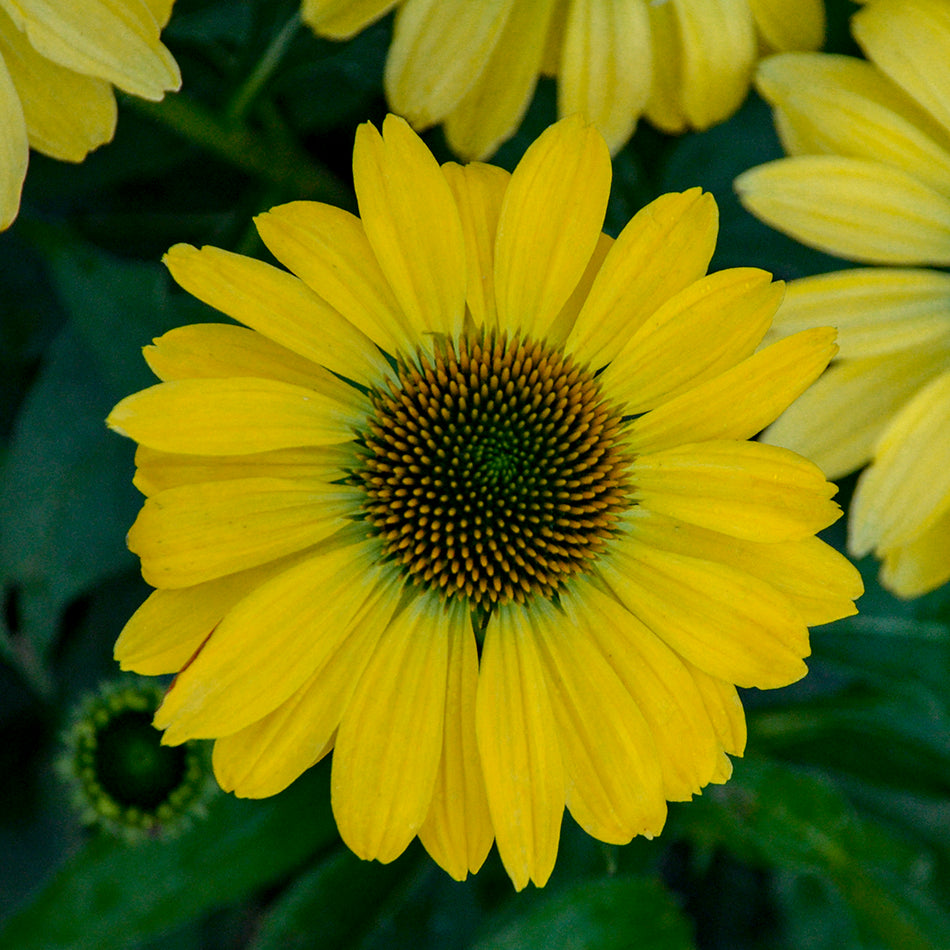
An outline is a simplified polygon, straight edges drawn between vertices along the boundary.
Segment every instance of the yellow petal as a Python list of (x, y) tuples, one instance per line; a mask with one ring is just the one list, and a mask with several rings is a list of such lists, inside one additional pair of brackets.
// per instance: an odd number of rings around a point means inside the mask
[(590, 636), (637, 704), (648, 725), (657, 749), (662, 776), (664, 797), (670, 800), (687, 800), (707, 783), (716, 768), (719, 746), (704, 705), (682, 660), (658, 637), (614, 598), (585, 581), (578, 580), (561, 596), (565, 609), (580, 636)]
[(76, 162), (82, 161), (91, 150), (112, 139), (115, 127), (117, 110), (113, 90), (104, 80), (78, 74), (55, 63), (36, 52), (21, 32), (15, 28), (4, 12), (0, 9), (0, 59), (5, 63), (16, 88), (28, 131), (31, 147), (54, 158)]
[(126, 398), (115, 407), (107, 418), (108, 425), (116, 431), (152, 448), (171, 453), (206, 455), (239, 455), (293, 447), (341, 443), (352, 439), (351, 422), (358, 417), (337, 402), (313, 390), (272, 380), (249, 378), (221, 379), (179, 380), (156, 385)]
[(950, 512), (946, 512), (927, 529), (905, 544), (896, 546), (883, 552), (884, 560), (881, 572), (881, 583), (900, 597), (909, 598), (918, 597), (935, 589), (950, 580)]
[(404, 116), (417, 128), (424, 128), (442, 121), (458, 104), (481, 74), (517, 1), (515, 0), (482, 0), (478, 4), (465, 0), (414, 0), (403, 5), (396, 17), (391, 44), (385, 68), (385, 91), (392, 111)]
[(594, 124), (604, 137), (611, 152), (615, 153), (629, 139), (650, 93), (652, 66), (649, 18), (645, 4), (623, 0), (574, 0), (568, 6), (562, 52), (558, 69), (558, 111), (561, 117), (578, 113)]
[(502, 205), (495, 251), (495, 289), (500, 325), (511, 333), (522, 333), (536, 337), (543, 336), (583, 275), (600, 235), (610, 184), (610, 157), (601, 135), (575, 117), (563, 120), (544, 132), (529, 148), (513, 174)]
[(676, 10), (672, 3), (647, 3), (653, 51), (653, 79), (650, 96), (646, 106), (645, 113), (651, 123), (663, 131), (672, 134), (679, 134), (686, 130), (689, 121), (683, 111), (682, 54)]
[(876, 548), (884, 551), (912, 541), (942, 517), (950, 503), (950, 440), (946, 437), (950, 428), (950, 372), (945, 372), (917, 393), (888, 425), (875, 449), (873, 463), (863, 474), (852, 502), (850, 548), (858, 557)]
[(469, 872), (477, 873), (487, 855), (494, 838), (476, 740), (475, 725), (476, 694), (478, 681), (478, 661), (476, 645), (466, 607), (457, 600), (448, 605), (448, 670), (442, 752), (432, 803), (419, 837), (431, 857), (456, 880), (464, 880)]
[(682, 193), (663, 195), (639, 211), (624, 228), (605, 259), (574, 325), (568, 344), (579, 360), (598, 368), (610, 362), (645, 321), (666, 301), (705, 275), (715, 247), (718, 225), (718, 210), (713, 196), (695, 188)]
[(848, 560), (828, 545), (813, 536), (793, 541), (770, 543), (745, 540), (714, 532), (641, 509), (630, 514), (630, 525), (638, 540), (670, 552), (727, 564), (760, 579), (780, 592), (788, 599), (808, 626), (826, 623), (857, 613), (853, 601), (863, 593), (863, 585), (859, 573)]
[(160, 27), (145, 0), (72, 0), (68, 3), (51, 3), (47, 0), (18, 0), (4, 5), (6, 11), (41, 55), (75, 72), (104, 79), (135, 95), (159, 101), (167, 90), (178, 90), (182, 81), (175, 60), (159, 40)]
[(770, 57), (759, 66), (756, 85), (763, 97), (781, 109), (785, 126), (793, 131), (794, 137), (812, 152), (835, 154), (897, 167), (939, 192), (950, 193), (950, 152), (946, 150), (947, 136), (873, 65), (850, 56), (800, 53)]
[(871, 457), (875, 443), (896, 412), (918, 389), (946, 368), (948, 354), (946, 346), (932, 350), (912, 351), (869, 359), (847, 360), (835, 364), (774, 423), (761, 435), (761, 441), (786, 447), (814, 461), (829, 479), (838, 479), (865, 464)]
[(347, 378), (371, 385), (378, 382), (387, 369), (385, 359), (371, 340), (345, 319), (297, 278), (261, 261), (212, 247), (198, 248), (179, 244), (170, 249), (163, 258), (173, 277), (184, 289), (206, 303), (294, 352)]
[(564, 768), (543, 668), (527, 618), (519, 606), (498, 608), (492, 615), (482, 655), (476, 706), (476, 731), (490, 811), (500, 857), (516, 889), (521, 891), (531, 879), (539, 888), (547, 882), (555, 862), (565, 801)]
[(679, 655), (710, 674), (740, 686), (764, 688), (782, 687), (803, 677), (807, 670), (802, 658), (809, 654), (808, 629), (788, 600), (764, 582), (728, 564), (707, 561), (654, 548), (629, 535), (609, 557), (598, 562), (598, 570), (618, 600)]
[(545, 673), (550, 701), (558, 731), (567, 780), (567, 804), (576, 821), (591, 835), (608, 843), (625, 844), (635, 835), (656, 836), (663, 828), (667, 810), (656, 743), (647, 722), (634, 699), (586, 631), (577, 627), (576, 616), (566, 615), (545, 600), (532, 605), (528, 626)]
[(445, 135), (452, 150), (463, 159), (485, 159), (516, 131), (531, 101), (544, 55), (548, 30), (557, 4), (556, 0), (516, 0), (505, 27), (476, 83), (462, 101), (445, 120)]
[(550, 346), (563, 349), (567, 339), (588, 296), (610, 250), (615, 240), (603, 232), (598, 236), (598, 242), (578, 283), (545, 334), (545, 339)]
[(460, 215), (466, 247), (467, 269), (466, 302), (476, 325), (493, 328), (498, 325), (494, 285), (494, 252), (498, 222), (505, 193), (510, 177), (509, 173), (498, 167), (475, 162), (464, 166), (448, 162), (443, 167), (443, 171), (456, 199)]
[(634, 334), (602, 374), (604, 390), (611, 398), (624, 404), (626, 412), (632, 414), (644, 412), (729, 369), (752, 354), (764, 335), (781, 300), (784, 284), (771, 282), (771, 274), (752, 268), (734, 268), (715, 273), (695, 282), (662, 305)]
[(360, 219), (344, 210), (318, 202), (298, 201), (276, 207), (254, 219), (258, 232), (275, 257), (351, 323), (386, 351), (394, 355), (400, 350), (412, 352), (417, 342), (409, 321), (401, 310), (372, 250)]
[(318, 35), (337, 40), (347, 40), (381, 17), (397, 4), (400, 0), (303, 0), (301, 14), (303, 21), (310, 25)]
[(168, 730), (162, 741), (175, 745), (189, 738), (215, 738), (232, 734), (267, 715), (292, 695), (334, 654), (353, 624), (373, 622), (389, 599), (399, 594), (390, 574), (375, 569), (379, 546), (371, 540), (342, 547), (336, 545), (298, 563), (250, 592), (226, 615), (195, 659), (179, 674), (155, 716), (155, 727)]
[(338, 481), (355, 463), (354, 442), (340, 445), (284, 449), (276, 451), (234, 456), (181, 455), (161, 452), (140, 445), (135, 457), (137, 469), (133, 484), (143, 495), (150, 496), (167, 489), (184, 485), (233, 479), (264, 477), (295, 480), (311, 479), (328, 483)]
[(950, 274), (924, 269), (860, 268), (829, 273), (792, 281), (786, 287), (786, 295), (773, 323), (770, 333), (782, 336), (825, 323), (836, 325), (840, 359), (869, 358), (911, 349), (923, 350), (950, 344)]
[(359, 680), (393, 612), (395, 598), (383, 598), (375, 612), (367, 616), (366, 622), (350, 627), (326, 655), (324, 661), (302, 686), (272, 712), (235, 733), (216, 739), (213, 760), (216, 778), (224, 791), (233, 791), (238, 797), (261, 798), (279, 793), (326, 754), (332, 746), (340, 721)]
[(901, 170), (878, 163), (842, 157), (818, 155), (781, 159), (749, 170), (736, 179), (735, 186), (744, 207), (770, 225), (807, 244), (840, 257), (863, 262), (894, 264), (950, 264), (950, 198), (937, 192)]
[(260, 477), (186, 485), (159, 493), (147, 499), (128, 535), (129, 548), (141, 557), (143, 578), (154, 587), (167, 588), (188, 587), (270, 561), (313, 545), (343, 527), (359, 512), (361, 496), (357, 489), (329, 485), (312, 480), (294, 481), (269, 477)]
[[(696, 688), (702, 696), (717, 736), (725, 752), (740, 756), (744, 754), (747, 738), (747, 729), (743, 706), (736, 690), (732, 683), (712, 676), (690, 663), (686, 662)], [(727, 764), (728, 772), (731, 773), (731, 765)], [(721, 780), (729, 778), (727, 773)]]
[(418, 339), (436, 332), (457, 335), (462, 328), (466, 283), (465, 247), (457, 206), (442, 171), (427, 147), (401, 118), (389, 114), (384, 122), (382, 135), (368, 122), (357, 129), (353, 161), (354, 183), (365, 233), (385, 276)]
[(836, 352), (835, 331), (829, 327), (802, 331), (759, 351), (734, 367), (635, 419), (626, 430), (624, 443), (636, 453), (654, 452), (692, 441), (715, 439), (749, 439), (772, 421), (809, 387), (820, 375)]
[(818, 49), (824, 44), (825, 18), (824, 3), (820, 0), (749, 0), (749, 4), (759, 33), (768, 48), (777, 51)]
[(16, 217), (19, 209), (21, 192), (27, 169), (29, 154), (29, 147), (24, 116), (18, 94), (5, 64), (0, 57), (0, 230), (6, 229)]
[(950, 86), (950, 63), (945, 53), (950, 47), (950, 10), (942, 0), (887, 0), (864, 7), (852, 19), (853, 35), (871, 60), (893, 80), (902, 87), (946, 129), (950, 130), (950, 104), (946, 95)]
[(637, 502), (644, 508), (726, 534), (755, 541), (772, 542), (801, 539), (827, 527), (840, 517), (840, 508), (831, 499), (837, 488), (826, 480), (816, 465), (788, 450), (755, 442), (709, 441), (665, 450), (638, 457), (628, 470)]
[(275, 343), (261, 334), (246, 328), (225, 324), (193, 324), (171, 330), (142, 350), (150, 369), (163, 381), (186, 379), (252, 377), (276, 380), (311, 389), (336, 402), (362, 405), (363, 411), (370, 411), (369, 402), (356, 390), (322, 367)]
[(390, 862), (400, 855), (419, 831), (430, 808), (442, 750), (447, 684), (449, 617), (436, 596), (419, 597), (389, 622), (344, 712), (335, 745), (331, 784), (332, 807), (341, 836), (348, 847), (361, 858)]

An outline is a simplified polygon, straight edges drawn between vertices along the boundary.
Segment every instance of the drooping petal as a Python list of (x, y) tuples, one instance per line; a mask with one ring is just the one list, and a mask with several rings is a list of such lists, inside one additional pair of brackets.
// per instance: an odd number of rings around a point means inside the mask
[(876, 548), (885, 551), (898, 545), (909, 543), (923, 531), (929, 529), (950, 505), (950, 440), (946, 436), (950, 428), (950, 372), (945, 372), (917, 393), (890, 422), (875, 449), (872, 465), (863, 474), (852, 502), (852, 529), (848, 545), (855, 556), (861, 556)]
[(652, 55), (648, 12), (641, 0), (572, 0), (568, 7), (562, 51), (558, 71), (558, 111), (561, 117), (579, 113), (595, 125), (604, 137), (611, 152), (615, 153), (628, 140), (647, 101), (651, 89)]
[(530, 147), (512, 175), (502, 206), (495, 249), (495, 291), (500, 325), (511, 333), (543, 336), (579, 281), (598, 242), (610, 187), (610, 158), (601, 135), (574, 116), (547, 129)]
[(370, 123), (363, 123), (357, 130), (353, 161), (354, 182), (364, 230), (381, 268), (417, 339), (435, 333), (458, 334), (463, 324), (466, 283), (465, 245), (455, 199), (437, 162), (423, 142), (400, 117), (390, 115), (384, 120), (382, 136)]
[(744, 687), (774, 688), (797, 681), (808, 672), (802, 658), (809, 654), (807, 626), (786, 598), (769, 585), (732, 566), (665, 551), (639, 541), (635, 536), (627, 536), (608, 557), (598, 562), (598, 571), (619, 601), (679, 655), (714, 676)]
[(644, 412), (727, 370), (752, 354), (762, 339), (782, 298), (784, 284), (771, 282), (771, 274), (752, 268), (734, 268), (712, 274), (691, 284), (660, 307), (627, 342), (602, 375), (603, 388), (631, 414)]
[(738, 177), (734, 184), (744, 206), (771, 226), (810, 246), (853, 261), (888, 264), (950, 264), (950, 196), (939, 193), (902, 170), (874, 162), (830, 155), (805, 155), (774, 161), (749, 170)]
[(299, 279), (264, 262), (213, 247), (197, 248), (179, 243), (166, 253), (164, 261), (173, 277), (185, 290), (211, 306), (307, 359), (361, 383), (375, 384), (388, 368), (385, 359), (371, 340), (346, 320)]
[(672, 134), (682, 133), (688, 126), (688, 120), (683, 110), (682, 53), (676, 11), (672, 3), (646, 3), (649, 14), (653, 53), (653, 73), (650, 97), (646, 105), (645, 114), (653, 125), (665, 132)]
[(347, 524), (360, 509), (361, 496), (356, 489), (331, 485), (314, 480), (292, 481), (269, 476), (185, 485), (163, 491), (147, 499), (128, 535), (129, 548), (141, 557), (143, 578), (154, 587), (167, 588), (188, 587), (270, 561), (314, 545)]
[(908, 598), (918, 597), (935, 589), (950, 580), (950, 510), (935, 521), (930, 527), (908, 542), (883, 551), (883, 561), (880, 578), (883, 585), (901, 597)]
[(490, 812), (500, 857), (517, 890), (522, 890), (531, 879), (539, 888), (547, 882), (555, 862), (565, 801), (564, 767), (543, 669), (527, 619), (519, 607), (502, 608), (493, 613), (482, 656), (476, 703), (476, 730)]
[(397, 15), (385, 69), (385, 91), (392, 111), (404, 116), (417, 128), (424, 128), (441, 121), (454, 109), (481, 75), (513, 9), (521, 0), (482, 0), (478, 4), (465, 0), (407, 0)]
[(477, 746), (475, 723), (476, 696), (478, 681), (478, 660), (475, 640), (465, 606), (457, 601), (448, 607), (448, 669), (442, 753), (430, 810), (419, 833), (420, 840), (434, 860), (457, 880), (464, 880), (469, 872), (477, 873), (489, 851), (494, 837)]
[(629, 339), (662, 304), (705, 275), (715, 247), (718, 228), (718, 209), (712, 196), (694, 188), (683, 193), (663, 195), (639, 211), (624, 228), (608, 254), (574, 325), (568, 344), (579, 360), (600, 367), (610, 362)]
[(532, 604), (528, 626), (543, 667), (566, 772), (568, 808), (581, 827), (599, 840), (625, 845), (635, 835), (656, 836), (662, 829), (667, 813), (657, 746), (649, 726), (636, 701), (587, 632), (578, 627), (576, 616), (566, 616), (548, 602)]
[(344, 210), (319, 202), (297, 201), (275, 207), (255, 218), (256, 227), (262, 239), (277, 259), (287, 267), (333, 308), (388, 353), (394, 355), (401, 349), (411, 352), (416, 342), (410, 321), (402, 311), (379, 265), (359, 218)]
[(442, 751), (447, 685), (449, 619), (435, 595), (421, 596), (394, 617), (383, 634), (347, 706), (336, 738), (331, 783), (333, 811), (342, 838), (359, 857), (389, 862), (402, 853), (421, 828), (430, 809)]
[(797, 0), (793, 3), (783, 0), (748, 0), (757, 29), (768, 48), (777, 51), (818, 49), (823, 45), (825, 29), (825, 14), (823, 0)]
[(16, 217), (19, 209), (21, 192), (27, 169), (29, 156), (29, 146), (25, 121), (19, 96), (2, 58), (0, 58), (0, 230), (6, 229)]
[(792, 452), (772, 445), (725, 440), (683, 445), (638, 457), (629, 470), (636, 500), (642, 507), (719, 532), (750, 540), (774, 542), (800, 539), (811, 535), (833, 523), (840, 515), (840, 508), (831, 499), (837, 490), (813, 463)]
[(696, 440), (733, 439), (744, 440), (752, 437), (777, 417), (819, 377), (836, 351), (834, 329), (822, 327), (795, 334), (759, 351), (729, 370), (664, 403), (633, 421), (626, 431), (624, 443), (637, 453), (653, 452)]
[(319, 35), (338, 40), (347, 40), (381, 17), (399, 2), (399, 0), (303, 0), (301, 14), (303, 21), (309, 24)]
[[(390, 572), (375, 568), (379, 546), (372, 540), (320, 551), (253, 590), (227, 614), (192, 663), (179, 674), (155, 717), (155, 727), (167, 730), (163, 742), (175, 745), (189, 738), (227, 736), (264, 717), (291, 696), (335, 651), (351, 625), (378, 616), (377, 597), (399, 594)], [(261, 636), (261, 629), (269, 630), (269, 636)]]

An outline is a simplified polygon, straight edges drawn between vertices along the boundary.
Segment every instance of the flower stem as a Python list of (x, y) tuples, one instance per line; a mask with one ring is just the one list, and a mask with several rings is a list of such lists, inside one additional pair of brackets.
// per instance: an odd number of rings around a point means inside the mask
[(301, 22), (299, 12), (295, 13), (274, 37), (255, 67), (250, 74), (234, 93), (225, 111), (227, 118), (235, 121), (243, 119), (253, 101), (277, 68), (296, 34)]

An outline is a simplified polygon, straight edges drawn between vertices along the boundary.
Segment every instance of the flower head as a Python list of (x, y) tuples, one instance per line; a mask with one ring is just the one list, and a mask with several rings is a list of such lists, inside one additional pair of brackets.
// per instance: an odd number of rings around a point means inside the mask
[(30, 148), (57, 159), (79, 163), (95, 147), (111, 140), (117, 119), (113, 86), (142, 98), (158, 100), (181, 84), (177, 64), (160, 41), (160, 31), (170, 16), (173, 0), (15, 0), (0, 0), (0, 229), (8, 227), (17, 216)]
[(809, 625), (850, 614), (861, 583), (851, 564), (812, 535), (839, 517), (830, 486), (815, 466), (787, 450), (746, 442), (816, 379), (834, 352), (832, 329), (810, 330), (756, 353), (783, 293), (765, 272), (742, 268), (705, 275), (717, 236), (717, 206), (697, 189), (660, 198), (638, 213), (615, 241), (600, 232), (610, 183), (610, 157), (600, 134), (574, 117), (545, 131), (512, 174), (488, 165), (439, 165), (403, 120), (389, 116), (380, 135), (369, 123), (358, 129), (353, 170), (361, 216), (305, 201), (277, 207), (256, 221), (264, 242), (290, 272), (214, 248), (173, 247), (165, 260), (181, 286), (245, 325), (202, 324), (171, 331), (145, 352), (161, 383), (119, 403), (108, 423), (139, 442), (137, 484), (148, 498), (128, 538), (156, 590), (125, 628), (115, 649), (122, 666), (150, 674), (180, 671), (155, 719), (167, 742), (215, 737), (214, 766), (222, 786), (244, 796), (273, 795), (333, 748), (332, 800), (341, 836), (360, 857), (391, 861), (418, 835), (433, 857), (457, 879), (479, 868), (494, 840), (516, 886), (546, 882), (554, 863), (564, 806), (589, 833), (609, 843), (660, 833), (667, 805), (727, 779), (746, 738), (736, 686), (777, 687), (804, 676)]
[(786, 54), (762, 63), (758, 87), (775, 108), (776, 123), (790, 157), (750, 170), (735, 183), (745, 206), (768, 223), (802, 241), (847, 259), (879, 266), (841, 271), (793, 282), (774, 326), (779, 335), (831, 321), (839, 327), (840, 357), (822, 379), (766, 433), (766, 440), (808, 454), (834, 479), (871, 462), (859, 481), (850, 517), (850, 550), (859, 557), (873, 551), (883, 559), (882, 582), (901, 596), (918, 596), (950, 579), (950, 275), (944, 270), (950, 263), (950, 8), (939, 0), (874, 0), (853, 18), (853, 33), (871, 61), (823, 54)]
[(456, 153), (467, 158), (484, 158), (517, 130), (541, 75), (558, 79), (558, 110), (561, 117), (579, 112), (596, 125), (614, 153), (629, 139), (641, 114), (666, 132), (708, 128), (732, 115), (745, 98), (760, 50), (818, 49), (825, 33), (823, 0), (642, 0), (459, 0), (366, 0), (356, 3), (333, 0), (303, 0), (302, 17), (318, 34), (337, 39), (348, 38), (394, 7), (398, 8), (384, 80), (390, 107), (421, 129), (444, 122), (447, 139)]

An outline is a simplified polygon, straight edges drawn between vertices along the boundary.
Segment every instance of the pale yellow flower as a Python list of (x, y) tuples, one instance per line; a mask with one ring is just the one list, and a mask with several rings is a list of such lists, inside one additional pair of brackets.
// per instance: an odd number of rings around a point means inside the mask
[(158, 100), (181, 84), (178, 66), (160, 40), (160, 32), (170, 16), (173, 0), (0, 0), (0, 229), (8, 227), (17, 216), (30, 148), (57, 159), (79, 163), (95, 147), (111, 140), (117, 119), (113, 86), (145, 99)]
[(563, 116), (578, 112), (594, 123), (614, 153), (630, 138), (640, 115), (669, 132), (706, 128), (729, 117), (745, 99), (756, 60), (763, 50), (817, 49), (824, 39), (823, 0), (355, 0), (303, 0), (302, 16), (318, 34), (337, 39), (348, 38), (393, 8), (398, 7), (384, 80), (390, 107), (421, 129), (443, 122), (451, 148), (465, 158), (485, 158), (516, 131), (541, 75), (558, 77), (558, 113)]
[(901, 596), (916, 596), (950, 580), (950, 275), (943, 269), (950, 265), (950, 5), (943, 0), (871, 0), (853, 19), (853, 33), (870, 60), (820, 54), (786, 54), (763, 62), (756, 84), (774, 108), (777, 127), (790, 157), (750, 170), (735, 182), (744, 205), (763, 220), (803, 242), (847, 259), (880, 266), (843, 271), (793, 282), (774, 326), (779, 335), (830, 322), (839, 327), (840, 359), (765, 435), (767, 441), (795, 448), (817, 461), (831, 479), (872, 463), (860, 478), (850, 517), (850, 548), (857, 557), (873, 551), (883, 559), (882, 582)]

